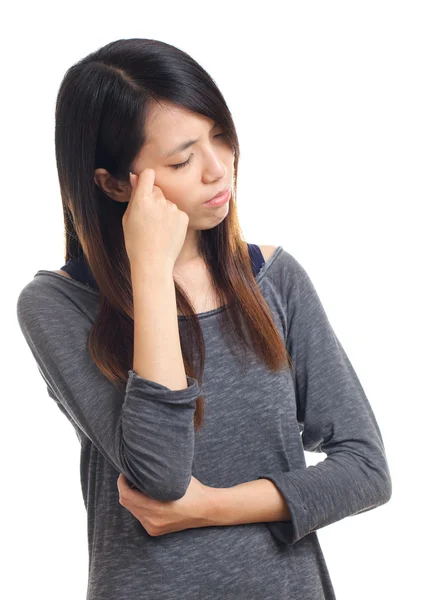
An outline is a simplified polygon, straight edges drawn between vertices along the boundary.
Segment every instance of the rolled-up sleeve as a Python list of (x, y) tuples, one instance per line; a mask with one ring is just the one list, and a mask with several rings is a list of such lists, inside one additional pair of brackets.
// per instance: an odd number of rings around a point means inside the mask
[(88, 438), (118, 473), (122, 473), (138, 490), (158, 500), (175, 500), (183, 497), (191, 480), (195, 441), (194, 418), (197, 398), (202, 394), (197, 379), (187, 376), (187, 387), (180, 390), (173, 390), (157, 382), (143, 378), (133, 370), (129, 370), (125, 389), (120, 390), (104, 375), (93, 361), (88, 348), (88, 337), (92, 323), (88, 315), (56, 287), (52, 287), (36, 277), (20, 293), (17, 303), (17, 316), (21, 330), (47, 386), (48, 393), (74, 427), (80, 440)]

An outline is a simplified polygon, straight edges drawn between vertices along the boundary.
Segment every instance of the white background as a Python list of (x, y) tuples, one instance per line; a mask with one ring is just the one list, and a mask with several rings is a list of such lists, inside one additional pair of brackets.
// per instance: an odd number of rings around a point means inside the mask
[[(325, 2), (182, 2), (21, 3), (3, 12), (2, 59), (2, 297), (4, 306), (3, 348), (2, 505), (3, 596), (9, 600), (35, 598), (72, 600), (85, 599), (88, 566), (86, 520), (79, 479), (79, 445), (75, 432), (46, 393), (46, 387), (20, 331), (15, 313), (18, 294), (39, 269), (58, 269), (64, 264), (63, 222), (54, 151), (54, 107), (59, 84), (66, 70), (81, 57), (113, 40), (131, 37), (156, 38), (186, 50), (212, 75), (224, 95), (235, 121), (241, 146), (237, 201), (244, 237), (249, 243), (281, 245), (301, 262), (311, 276), (333, 326), (359, 376), (374, 411), (383, 436), (393, 482), (393, 496), (388, 504), (322, 528), (318, 533), (338, 600), (432, 598), (436, 591), (436, 495), (437, 351), (436, 218), (431, 217), (437, 204), (438, 92), (437, 88), (438, 22), (435, 2), (410, 1)], [(326, 457), (305, 453), (309, 465)]]

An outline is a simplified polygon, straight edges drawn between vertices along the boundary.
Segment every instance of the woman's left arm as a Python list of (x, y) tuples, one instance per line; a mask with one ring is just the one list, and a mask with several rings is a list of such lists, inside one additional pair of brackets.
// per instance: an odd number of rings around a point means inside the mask
[(287, 297), (286, 303), (288, 307), (287, 346), (291, 354), (296, 396), (297, 418), (302, 434), (303, 447), (306, 451), (327, 453), (327, 457), (318, 464), (285, 472), (262, 472), (257, 479), (267, 479), (277, 486), (288, 506), (290, 517), (286, 522), (266, 522), (272, 534), (285, 543), (293, 544), (308, 534), (343, 518), (371, 510), (389, 501), (392, 493), (392, 484), (383, 441), (373, 410), (355, 371), (332, 327), (311, 279), (303, 267), (293, 256), (286, 252), (287, 270), (285, 267), (283, 291)]

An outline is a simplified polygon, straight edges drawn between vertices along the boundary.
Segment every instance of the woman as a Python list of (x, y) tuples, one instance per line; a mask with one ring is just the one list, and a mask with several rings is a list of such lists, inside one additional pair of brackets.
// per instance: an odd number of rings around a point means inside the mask
[[(182, 50), (154, 39), (117, 40), (89, 55), (68, 70), (59, 91), (56, 108), (56, 154), (65, 223), (66, 263), (60, 272), (40, 270), (21, 292), (17, 305), (18, 321), (52, 397), (72, 424), (81, 443), (81, 484), (88, 518), (89, 574), (87, 600), (170, 599), (176, 598), (310, 600), (336, 598), (316, 531), (338, 520), (382, 505), (391, 498), (391, 480), (380, 430), (362, 386), (329, 321), (305, 268), (281, 246), (260, 249), (243, 241), (237, 216), (236, 193), (239, 145), (231, 114), (218, 88), (205, 70)], [(307, 468), (303, 450), (327, 453), (327, 459)], [(205, 203), (221, 192), (220, 202)]]

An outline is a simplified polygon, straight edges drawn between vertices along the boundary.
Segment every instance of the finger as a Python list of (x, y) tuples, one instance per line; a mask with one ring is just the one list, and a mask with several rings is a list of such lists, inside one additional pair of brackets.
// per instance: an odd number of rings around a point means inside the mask
[(132, 487), (129, 483), (129, 482), (123, 474), (120, 474), (117, 480), (117, 485), (119, 492), (119, 494), (123, 494), (126, 498), (127, 492), (128, 494), (131, 490), (132, 492)]
[(119, 492), (120, 493), (122, 489), (123, 489), (126, 484), (125, 483), (123, 474), (120, 474), (117, 480), (117, 485)]
[(141, 505), (146, 501), (147, 496), (141, 492), (139, 492), (135, 486), (122, 474), (120, 474), (117, 483), (120, 498), (134, 506), (137, 501)]
[(142, 192), (150, 194), (153, 190), (155, 178), (155, 171), (150, 168), (145, 168), (137, 175), (137, 179), (136, 186)]
[(138, 176), (131, 172), (129, 172), (129, 177), (132, 190), (132, 192), (135, 188), (138, 180)]

